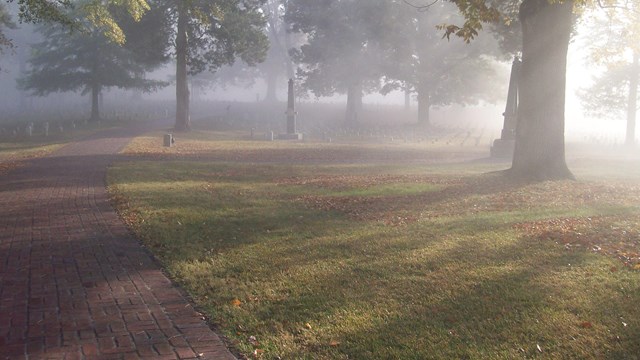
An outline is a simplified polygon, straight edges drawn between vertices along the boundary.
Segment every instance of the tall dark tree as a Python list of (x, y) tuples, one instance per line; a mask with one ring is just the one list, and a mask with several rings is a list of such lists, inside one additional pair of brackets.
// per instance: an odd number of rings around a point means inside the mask
[[(31, 67), (19, 82), (22, 88), (40, 96), (53, 92), (80, 91), (84, 94), (90, 93), (92, 101), (90, 120), (100, 119), (99, 100), (100, 93), (105, 89), (112, 87), (149, 91), (166, 84), (162, 82), (145, 79), (144, 74), (161, 64), (165, 60), (162, 49), (154, 49), (146, 37), (139, 34), (154, 34), (155, 32), (143, 27), (146, 23), (132, 23), (125, 26), (132, 34), (131, 38), (124, 46), (113, 42), (98, 28), (88, 31), (70, 33), (66, 28), (58, 24), (42, 25), (39, 30), (44, 40), (33, 47), (32, 56), (29, 62)], [(85, 28), (91, 28), (88, 23)]]
[(514, 156), (510, 173), (515, 176), (530, 179), (557, 179), (574, 178), (566, 165), (565, 154), (565, 116), (566, 64), (568, 48), (574, 19), (572, 0), (561, 3), (550, 3), (546, 0), (525, 0), (520, 7), (519, 18), (522, 25), (523, 46), (520, 79), (520, 101), (519, 105)]
[(377, 41), (380, 37), (382, 29), (379, 25), (384, 19), (384, 0), (361, 1), (355, 0), (299, 0), (290, 3), (287, 9), (286, 19), (292, 26), (292, 30), (306, 35), (308, 42), (294, 52), (294, 57), (301, 66), (297, 73), (304, 80), (304, 87), (317, 96), (330, 96), (338, 93), (347, 95), (346, 124), (351, 125), (355, 123), (362, 108), (362, 100), (363, 94), (377, 88), (379, 84), (380, 74), (380, 63), (375, 60), (380, 58), (380, 45)]
[[(565, 114), (566, 59), (571, 32), (575, 17), (573, 11), (574, 5), (585, 4), (585, 0), (525, 0), (508, 2), (515, 6), (520, 3), (518, 14), (522, 27), (522, 62), (520, 88), (520, 104), (516, 134), (516, 145), (511, 169), (506, 173), (515, 177), (540, 180), (574, 178), (566, 165), (564, 136)], [(457, 5), (465, 20), (461, 26), (450, 24), (442, 27), (445, 31), (445, 36), (456, 35), (468, 41), (472, 40), (482, 28), (483, 24), (508, 21), (500, 10), (500, 5), (506, 3), (489, 0), (482, 1), (468, 0), (447, 0)]]
[(190, 130), (188, 74), (195, 75), (206, 70), (214, 72), (224, 65), (232, 65), (237, 57), (251, 66), (264, 60), (268, 47), (267, 37), (264, 33), (265, 20), (260, 8), (264, 0), (224, 0), (218, 1), (196, 0), (170, 0), (167, 4), (167, 15), (172, 21), (171, 29), (175, 30), (176, 90), (176, 130)]
[(435, 28), (445, 20), (458, 17), (455, 7), (448, 3), (433, 4), (428, 11), (417, 12), (403, 1), (398, 0), (386, 2), (385, 21), (380, 25), (386, 27), (381, 39), (384, 47), (384, 78), (385, 85), (382, 89), (383, 93), (398, 89), (417, 94), (418, 104), (418, 122), (427, 126), (430, 122), (430, 108), (434, 106), (454, 104), (474, 104), (481, 100), (492, 102), (499, 100), (505, 91), (499, 86), (485, 86), (495, 78), (494, 57), (505, 57), (498, 49), (498, 43), (490, 34), (486, 34), (470, 44), (457, 41), (447, 41), (442, 39), (442, 34)]

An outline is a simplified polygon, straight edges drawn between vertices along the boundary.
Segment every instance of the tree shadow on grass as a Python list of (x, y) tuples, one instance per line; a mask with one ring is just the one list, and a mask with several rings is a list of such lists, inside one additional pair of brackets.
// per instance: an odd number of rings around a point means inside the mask
[[(427, 358), (431, 357), (478, 358), (486, 357), (507, 358), (539, 355), (538, 344), (546, 355), (561, 357), (584, 356), (610, 357), (614, 353), (628, 358), (639, 347), (632, 337), (638, 330), (630, 331), (618, 341), (605, 334), (616, 320), (614, 315), (599, 313), (605, 297), (629, 318), (638, 318), (638, 313), (621, 305), (630, 301), (636, 303), (638, 299), (617, 293), (603, 295), (606, 281), (573, 282), (575, 269), (597, 273), (593, 255), (584, 252), (569, 253), (543, 239), (523, 236), (504, 240), (493, 248), (490, 243), (492, 233), (503, 232), (512, 226), (512, 221), (484, 218), (470, 223), (466, 220), (446, 220), (439, 224), (426, 224), (420, 239), (399, 244), (392, 241), (374, 248), (367, 245), (394, 233), (382, 225), (369, 232), (362, 230), (372, 225), (367, 222), (350, 222), (338, 212), (318, 211), (290, 206), (284, 212), (281, 205), (247, 214), (238, 211), (230, 216), (210, 216), (206, 220), (212, 232), (195, 231), (187, 236), (187, 250), (170, 247), (164, 250), (174, 263), (212, 260), (199, 276), (220, 279), (207, 289), (199, 289), (196, 295), (215, 294), (216, 299), (207, 305), (226, 313), (228, 323), (268, 337), (292, 338), (290, 345), (278, 355), (284, 358), (335, 358), (348, 356), (352, 358)], [(490, 175), (474, 177), (475, 181), (436, 195), (425, 194), (423, 207), (471, 196), (494, 194), (524, 186), (518, 183), (502, 183)], [(430, 246), (435, 247), (432, 258), (424, 257), (411, 261), (405, 259)], [(246, 315), (224, 308), (237, 296)], [(583, 313), (604, 319), (602, 325), (584, 325)], [(190, 206), (193, 213), (201, 213), (212, 207), (201, 203)], [(585, 294), (575, 306), (565, 304), (574, 300), (574, 293)], [(330, 237), (343, 234), (347, 239), (332, 243)], [(476, 235), (481, 236), (482, 246), (473, 243)], [(451, 243), (440, 246), (447, 234)], [(331, 228), (335, 221), (340, 221), (340, 229)], [(222, 237), (221, 245), (210, 242)], [(337, 337), (338, 345), (332, 345), (332, 337)], [(214, 252), (203, 252), (209, 245)], [(317, 333), (312, 329), (329, 329)], [(296, 219), (302, 213), (304, 221)]]
[[(635, 328), (620, 331), (619, 316), (629, 319), (637, 318), (638, 311), (628, 303), (637, 303), (637, 293), (629, 297), (639, 286), (636, 278), (633, 285), (626, 283), (627, 279), (613, 279), (615, 283), (633, 288), (626, 293), (605, 291), (608, 285), (597, 281), (565, 281), (567, 277), (582, 276), (582, 272), (595, 272), (592, 255), (585, 253), (566, 253), (558, 245), (547, 251), (529, 237), (519, 237), (512, 246), (501, 249), (498, 255), (475, 257), (466, 242), (439, 256), (437, 270), (420, 272), (413, 268), (414, 278), (408, 280), (401, 275), (388, 274), (389, 278), (376, 280), (390, 284), (399, 282), (404, 285), (383, 289), (358, 286), (357, 281), (362, 280), (349, 271), (328, 272), (325, 277), (315, 278), (302, 296), (289, 298), (260, 313), (266, 323), (274, 318), (298, 323), (292, 327), (301, 337), (299, 346), (278, 355), (288, 358), (318, 357), (323, 358), (416, 358), (509, 358), (540, 355), (538, 344), (546, 356), (561, 357), (633, 358), (640, 349)], [(305, 336), (302, 324), (306, 321), (319, 328), (331, 327), (324, 335)], [(466, 270), (459, 273), (445, 274), (444, 270)], [(450, 281), (436, 280), (438, 273)], [(341, 344), (335, 347), (329, 343), (335, 339)], [(601, 307), (608, 302), (613, 311)]]

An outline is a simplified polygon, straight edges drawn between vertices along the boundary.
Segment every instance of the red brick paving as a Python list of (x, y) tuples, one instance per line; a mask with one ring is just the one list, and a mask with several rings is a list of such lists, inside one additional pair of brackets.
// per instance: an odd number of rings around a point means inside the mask
[(0, 359), (235, 359), (222, 342), (130, 234), (110, 205), (105, 188), (105, 173), (107, 166), (117, 158), (116, 152), (130, 140), (122, 130), (112, 130), (99, 136), (67, 146), (52, 156), (31, 161), (26, 165), (0, 177)]

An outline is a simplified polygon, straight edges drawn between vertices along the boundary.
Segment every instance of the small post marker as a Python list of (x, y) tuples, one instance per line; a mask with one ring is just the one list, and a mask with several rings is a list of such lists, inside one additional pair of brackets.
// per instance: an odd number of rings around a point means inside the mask
[(172, 134), (165, 134), (164, 137), (164, 146), (167, 147), (171, 147), (174, 145), (175, 141), (175, 140)]

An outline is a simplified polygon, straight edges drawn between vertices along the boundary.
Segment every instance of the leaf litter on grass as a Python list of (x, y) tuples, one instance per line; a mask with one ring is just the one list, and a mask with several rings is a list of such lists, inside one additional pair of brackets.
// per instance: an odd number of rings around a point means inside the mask
[(550, 240), (562, 245), (569, 251), (581, 250), (591, 251), (614, 257), (622, 261), (625, 266), (640, 270), (640, 214), (635, 214), (625, 215), (565, 218), (557, 218), (516, 224), (514, 227), (530, 237), (540, 240)]
[[(279, 184), (319, 186), (328, 190), (328, 195), (302, 195), (295, 199), (308, 207), (324, 211), (337, 211), (356, 221), (378, 221), (390, 226), (404, 226), (421, 220), (490, 212), (507, 212), (521, 210), (542, 209), (583, 208), (603, 206), (637, 208), (640, 203), (640, 187), (630, 184), (618, 183), (562, 181), (525, 184), (517, 184), (496, 176), (478, 176), (463, 178), (447, 178), (415, 175), (409, 176), (381, 175), (365, 176), (342, 176), (294, 177), (280, 180)], [(521, 231), (527, 236), (542, 240), (551, 240), (562, 244), (568, 249), (582, 248), (618, 258), (627, 266), (640, 270), (640, 214), (565, 218), (556, 218), (516, 224), (514, 228)], [(352, 188), (369, 188), (383, 184), (398, 183), (419, 182), (442, 186), (441, 190), (405, 195), (369, 196), (334, 196), (330, 192)]]
[[(293, 235), (290, 241), (279, 241), (280, 232), (274, 231), (261, 242), (235, 245), (239, 249), (221, 254), (214, 248), (215, 263), (186, 260), (193, 267), (198, 266), (207, 282), (219, 275), (226, 281), (223, 289), (234, 290), (216, 298), (216, 292), (207, 293), (225, 316), (221, 321), (232, 325), (246, 354), (255, 358), (298, 358), (312, 357), (322, 358), (372, 358), (367, 349), (383, 354), (388, 358), (417, 353), (425, 355), (425, 343), (397, 334), (410, 329), (425, 338), (442, 341), (440, 356), (483, 358), (490, 353), (496, 358), (513, 358), (520, 349), (529, 356), (548, 356), (596, 353), (602, 355), (623, 343), (622, 351), (633, 352), (636, 347), (633, 334), (610, 340), (608, 316), (589, 306), (592, 296), (616, 309), (615, 323), (627, 331), (635, 329), (636, 322), (620, 325), (619, 313), (632, 318), (633, 311), (624, 311), (627, 297), (614, 293), (604, 296), (581, 283), (564, 283), (544, 266), (566, 265), (563, 258), (574, 256), (553, 243), (562, 236), (571, 240), (570, 251), (594, 252), (605, 255), (630, 254), (637, 245), (639, 190), (635, 184), (606, 181), (580, 182), (514, 183), (492, 174), (467, 176), (460, 175), (417, 174), (411, 167), (411, 175), (382, 175), (386, 172), (373, 167), (353, 173), (340, 166), (313, 169), (291, 166), (290, 159), (263, 174), (247, 171), (247, 164), (214, 165), (215, 170), (198, 167), (197, 174), (208, 185), (199, 185), (211, 192), (218, 181), (229, 187), (223, 200), (235, 205), (248, 197), (277, 198), (290, 211), (290, 200), (312, 210), (336, 212), (351, 220), (346, 227), (326, 222), (334, 217), (323, 217), (322, 228), (337, 226), (348, 239), (329, 234), (314, 237), (312, 242)], [(502, 226), (482, 234), (462, 233), (446, 228), (447, 236), (440, 236), (437, 222), (453, 220), (461, 227), (486, 214), (499, 218)], [(603, 243), (576, 246), (573, 237), (589, 236), (596, 240), (602, 230), (611, 230), (610, 243), (619, 236), (629, 249)], [(396, 308), (400, 321), (391, 328), (383, 319), (397, 299), (406, 305)], [(367, 321), (340, 321), (340, 326), (325, 320), (335, 312), (359, 319), (358, 313)], [(399, 260), (402, 248), (408, 252), (423, 251), (428, 255), (415, 262)], [(614, 282), (637, 274), (629, 272), (611, 273), (604, 268), (608, 281)], [(447, 300), (439, 317), (423, 309), (435, 306), (440, 296)], [(404, 226), (408, 229), (373, 229), (366, 223), (377, 221), (387, 226)], [(565, 309), (563, 301), (579, 299), (583, 291), (589, 299)], [(377, 261), (354, 250), (365, 246), (375, 251)], [(494, 254), (495, 235), (502, 246), (515, 241), (514, 245)], [(482, 333), (485, 324), (491, 329), (497, 321), (498, 336)], [(464, 285), (478, 280), (478, 274), (483, 274), (483, 288)], [(520, 255), (532, 257), (535, 267), (520, 263)], [(495, 314), (506, 320), (484, 321), (480, 316)], [(389, 234), (394, 234), (393, 241), (406, 243), (387, 248)], [(372, 301), (354, 301), (369, 290)], [(545, 319), (538, 314), (538, 306), (553, 315)], [(436, 222), (436, 227), (410, 225), (419, 222)], [(557, 295), (555, 303), (546, 297), (546, 289)], [(376, 241), (369, 236), (378, 231), (385, 240)], [(259, 340), (260, 348), (252, 347), (250, 335)], [(184, 271), (185, 281), (201, 281)], [(551, 264), (545, 260), (556, 253), (560, 258)], [(259, 270), (266, 259), (274, 259), (269, 267)], [(515, 345), (513, 349), (505, 348), (503, 337)], [(249, 197), (245, 189), (249, 186), (257, 188)], [(424, 318), (413, 324), (417, 314), (424, 314)], [(380, 339), (367, 335), (381, 331)], [(397, 190), (405, 185), (412, 188), (405, 192)], [(382, 328), (373, 331), (372, 321)], [(359, 289), (356, 280), (367, 285)], [(441, 336), (440, 325), (448, 336)], [(280, 266), (288, 271), (273, 271)], [(291, 250), (303, 248), (298, 255)], [(490, 252), (483, 255), (483, 245)], [(366, 236), (359, 231), (370, 229)], [(181, 175), (171, 181), (181, 181)], [(262, 169), (264, 165), (250, 165)]]

